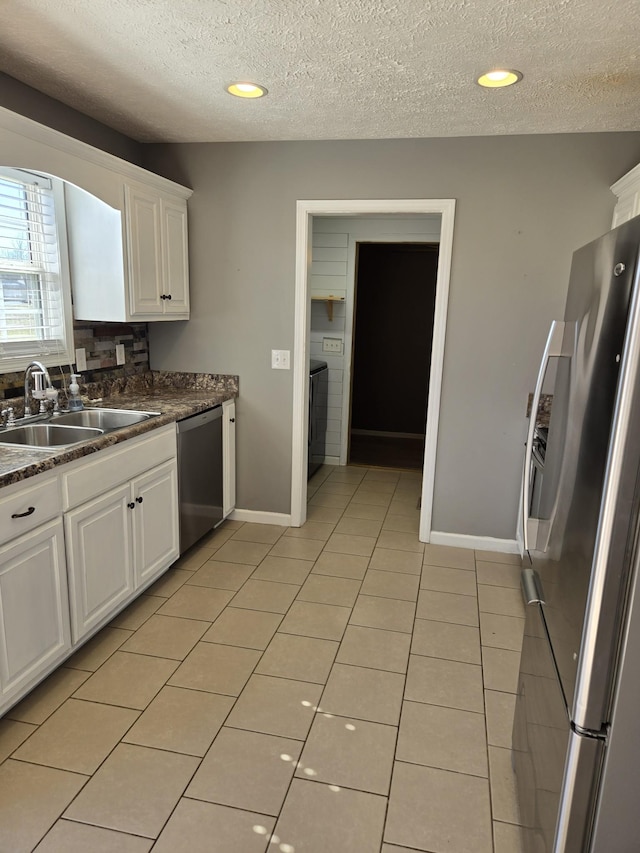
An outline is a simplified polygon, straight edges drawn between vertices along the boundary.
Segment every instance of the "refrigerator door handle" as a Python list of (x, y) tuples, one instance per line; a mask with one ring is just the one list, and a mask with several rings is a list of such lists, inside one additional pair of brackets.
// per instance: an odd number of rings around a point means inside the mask
[(524, 549), (528, 550), (532, 547), (538, 550), (546, 550), (549, 528), (548, 522), (529, 516), (529, 487), (531, 472), (534, 433), (536, 424), (536, 418), (549, 361), (553, 357), (572, 356), (572, 351), (567, 345), (565, 332), (567, 324), (563, 321), (554, 320), (551, 324), (539, 370), (531, 406), (525, 453), (522, 489), (523, 534), (524, 542)]
[(541, 581), (538, 572), (528, 568), (521, 571), (521, 589), (525, 605), (541, 604), (545, 604)]

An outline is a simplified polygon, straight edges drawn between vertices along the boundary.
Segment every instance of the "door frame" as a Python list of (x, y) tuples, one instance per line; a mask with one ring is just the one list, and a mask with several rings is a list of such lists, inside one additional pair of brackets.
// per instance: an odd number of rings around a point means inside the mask
[(294, 327), (291, 508), (291, 526), (300, 527), (306, 521), (306, 507), (309, 363), (310, 351), (310, 314), (309, 279), (311, 259), (312, 216), (360, 216), (370, 214), (441, 214), (440, 245), (436, 289), (436, 299), (426, 429), (419, 539), (428, 543), (431, 534), (437, 441), (439, 419), (452, 253), (455, 210), (455, 199), (377, 199), (353, 200), (298, 200), (296, 204), (296, 249)]

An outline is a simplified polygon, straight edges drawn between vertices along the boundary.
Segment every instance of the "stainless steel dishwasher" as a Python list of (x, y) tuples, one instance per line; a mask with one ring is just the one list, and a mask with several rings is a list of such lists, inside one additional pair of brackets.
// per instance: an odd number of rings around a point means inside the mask
[(222, 521), (223, 513), (222, 409), (221, 405), (177, 422), (179, 501), (179, 519), (180, 553), (182, 554), (198, 540)]

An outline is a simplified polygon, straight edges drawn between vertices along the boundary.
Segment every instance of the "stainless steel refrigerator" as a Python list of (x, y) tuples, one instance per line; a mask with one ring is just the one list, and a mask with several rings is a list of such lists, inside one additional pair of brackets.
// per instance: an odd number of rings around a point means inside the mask
[(639, 216), (574, 253), (564, 318), (552, 324), (538, 377), (532, 410), (535, 414), (548, 365), (554, 360), (556, 375), (537, 518), (531, 518), (529, 488), (535, 421), (532, 414), (527, 444), (523, 482), (524, 544), (522, 587), (527, 605), (513, 735), (513, 761), (516, 775), (524, 849), (529, 853), (629, 853), (640, 850), (640, 396), (640, 220)]

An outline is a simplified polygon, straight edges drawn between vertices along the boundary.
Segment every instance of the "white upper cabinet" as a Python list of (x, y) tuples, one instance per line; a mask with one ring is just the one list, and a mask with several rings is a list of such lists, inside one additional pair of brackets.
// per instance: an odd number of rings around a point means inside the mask
[(136, 320), (173, 319), (189, 319), (187, 232), (187, 217), (186, 200), (163, 196), (144, 187), (128, 183), (125, 188), (125, 203), (128, 256), (129, 306), (131, 317)]
[(74, 298), (74, 317), (80, 320), (113, 322), (142, 322), (158, 320), (189, 319), (187, 212), (186, 199), (160, 192), (153, 187), (127, 181), (122, 188), (123, 202), (121, 211), (110, 208), (101, 200), (75, 187), (68, 186), (65, 190), (72, 286)]
[(125, 208), (128, 251), (129, 298), (130, 314), (135, 315), (158, 315), (163, 313), (163, 303), (160, 297), (165, 294), (163, 289), (162, 254), (161, 244), (162, 240), (160, 201), (159, 197), (142, 188), (128, 184), (125, 188)]
[(612, 225), (614, 228), (634, 217), (640, 215), (640, 164), (633, 169), (621, 178), (611, 187), (612, 192), (617, 196), (618, 200), (614, 210)]
[(165, 298), (163, 305), (166, 318), (181, 319), (189, 319), (189, 279), (188, 256), (187, 213), (186, 200), (162, 198), (161, 203), (162, 249), (164, 292)]
[(64, 181), (69, 260), (75, 319), (88, 321), (121, 322), (184, 320), (189, 318), (188, 251), (187, 238), (187, 199), (193, 194), (190, 189), (0, 107), (0, 129), (2, 136), (1, 166), (20, 168), (53, 175)]

